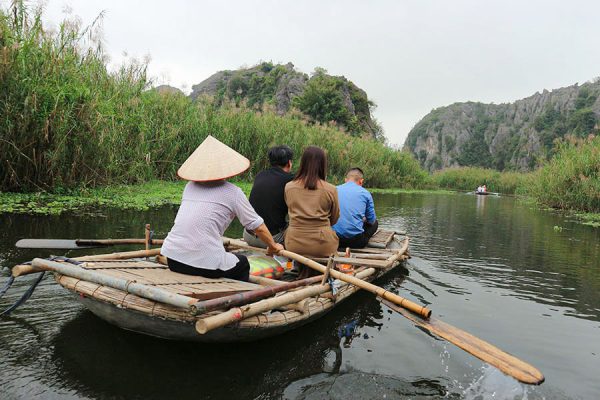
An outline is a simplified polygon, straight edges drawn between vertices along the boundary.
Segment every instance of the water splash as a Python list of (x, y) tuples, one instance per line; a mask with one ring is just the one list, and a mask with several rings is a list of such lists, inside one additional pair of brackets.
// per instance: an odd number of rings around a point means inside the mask
[(485, 365), (481, 367), (482, 375), (474, 379), (462, 393), (463, 398), (467, 400), (481, 400), (485, 399), (512, 400), (521, 400), (544, 399), (545, 397), (535, 395), (530, 399), (530, 388), (505, 375), (497, 369), (489, 365)]

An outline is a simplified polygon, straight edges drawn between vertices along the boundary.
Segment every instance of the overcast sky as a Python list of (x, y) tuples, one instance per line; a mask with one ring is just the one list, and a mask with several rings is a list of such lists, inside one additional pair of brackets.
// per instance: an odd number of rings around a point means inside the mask
[[(391, 144), (401, 145), (412, 126), (432, 109), (459, 101), (508, 102), (531, 95), (535, 92), (584, 82), (600, 75), (600, 2), (594, 1), (335, 1), (219, 1), (47, 0), (45, 4), (47, 19), (56, 23), (65, 17), (63, 11), (68, 5), (85, 26), (104, 10), (103, 26), (106, 49), (113, 63), (122, 62), (125, 51), (130, 57), (150, 56), (149, 72), (159, 84), (166, 83), (189, 91), (192, 86), (219, 70), (251, 66), (262, 60), (285, 63), (291, 62), (301, 71), (309, 73), (317, 66), (327, 69), (330, 74), (343, 75), (365, 90), (377, 106), (375, 116), (382, 124)], [(9, 0), (0, 0), (5, 7)]]

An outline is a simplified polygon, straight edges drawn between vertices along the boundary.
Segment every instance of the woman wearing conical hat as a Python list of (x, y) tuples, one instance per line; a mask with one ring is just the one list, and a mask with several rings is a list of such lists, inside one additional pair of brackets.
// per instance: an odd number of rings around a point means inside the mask
[(248, 281), (250, 268), (247, 258), (242, 255), (226, 252), (222, 243), (222, 235), (236, 216), (246, 229), (254, 231), (261, 240), (268, 245), (268, 251), (273, 254), (283, 249), (282, 245), (275, 243), (263, 220), (255, 211), (240, 188), (226, 181), (226, 179), (241, 174), (249, 168), (250, 164), (249, 160), (226, 145), (209, 135), (178, 170), (177, 174), (181, 178), (189, 181), (184, 190), (181, 205), (176, 216), (174, 225), (164, 241), (161, 252), (168, 260), (169, 269), (175, 272), (212, 278), (219, 278), (223, 277)]

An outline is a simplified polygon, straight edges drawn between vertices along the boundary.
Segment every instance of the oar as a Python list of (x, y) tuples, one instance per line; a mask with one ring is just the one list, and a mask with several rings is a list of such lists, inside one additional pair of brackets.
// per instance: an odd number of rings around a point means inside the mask
[[(72, 240), (64, 239), (22, 239), (16, 242), (15, 246), (19, 248), (36, 249), (64, 249), (68, 250), (77, 249), (84, 249), (100, 247), (105, 247), (114, 245), (137, 244), (146, 244), (146, 239), (76, 239)], [(163, 243), (163, 239), (150, 239), (150, 245), (158, 245)]]
[[(542, 373), (531, 365), (468, 333), (434, 318), (430, 318), (431, 311), (426, 308), (411, 302), (407, 303), (401, 301), (399, 304), (387, 297), (393, 294), (382, 288), (349, 275), (330, 269), (330, 274), (337, 279), (350, 283), (374, 293), (381, 297), (383, 303), (418, 325), (439, 336), (485, 362), (497, 368), (504, 373), (524, 383), (540, 385), (545, 379)], [(295, 260), (322, 273), (326, 270), (322, 265), (290, 251), (282, 250), (278, 254)], [(240, 248), (249, 247), (242, 241), (224, 238), (224, 243)], [(412, 303), (411, 307), (416, 306), (416, 314), (406, 305)], [(408, 301), (399, 296), (394, 295), (401, 299)]]
[(544, 382), (545, 378), (541, 372), (531, 365), (503, 351), (489, 343), (470, 334), (462, 330), (433, 317), (426, 320), (384, 299), (380, 299), (379, 301), (421, 327), (453, 344), (483, 361), (497, 368), (506, 374), (513, 377), (522, 383), (538, 385)]
[[(332, 277), (351, 284), (373, 293), (382, 298), (390, 301), (398, 305), (426, 318), (431, 314), (431, 310), (373, 284), (357, 278), (351, 275), (345, 274), (335, 270), (329, 270)], [(320, 272), (325, 274), (326, 267), (313, 260), (287, 250), (281, 250), (278, 255), (292, 259)], [(233, 239), (223, 238), (224, 245), (232, 245), (236, 247), (243, 248), (266, 252), (266, 250), (262, 249), (253, 248), (242, 241)]]

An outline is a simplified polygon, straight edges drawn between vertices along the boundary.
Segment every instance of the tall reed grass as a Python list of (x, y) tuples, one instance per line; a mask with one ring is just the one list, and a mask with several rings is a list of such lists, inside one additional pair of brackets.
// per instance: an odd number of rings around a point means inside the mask
[(578, 210), (596, 213), (600, 212), (600, 137), (591, 137), (584, 139), (571, 138), (560, 144), (554, 157), (534, 174), (526, 187), (526, 193), (537, 200), (541, 204), (552, 208)]
[(2, 156), (0, 171), (0, 191), (59, 191), (63, 189), (114, 184), (143, 182), (154, 179), (175, 179), (177, 168), (208, 134), (212, 134), (254, 161), (246, 179), (267, 165), (266, 152), (270, 145), (289, 144), (298, 156), (306, 145), (316, 145), (327, 149), (330, 165), (330, 180), (340, 181), (347, 168), (358, 165), (366, 171), (368, 185), (383, 187), (421, 187), (427, 176), (410, 154), (386, 147), (375, 141), (351, 137), (336, 127), (309, 124), (299, 115), (280, 116), (268, 109), (258, 112), (245, 107), (226, 106), (217, 108), (208, 100), (193, 102), (181, 94), (161, 94), (149, 88), (145, 64), (132, 62), (114, 72), (108, 71), (100, 42), (93, 39), (93, 27), (84, 30), (72, 23), (63, 23), (56, 33), (46, 32), (41, 21), (41, 10), (30, 9), (17, 0), (8, 11), (0, 11), (0, 152)]
[(485, 184), (489, 192), (497, 192), (509, 194), (513, 194), (519, 191), (525, 184), (528, 180), (529, 174), (514, 172), (502, 172), (490, 169), (471, 167), (463, 167), (459, 168), (450, 168), (435, 172), (431, 176), (431, 182), (434, 187), (463, 190), (474, 190), (479, 186)]

